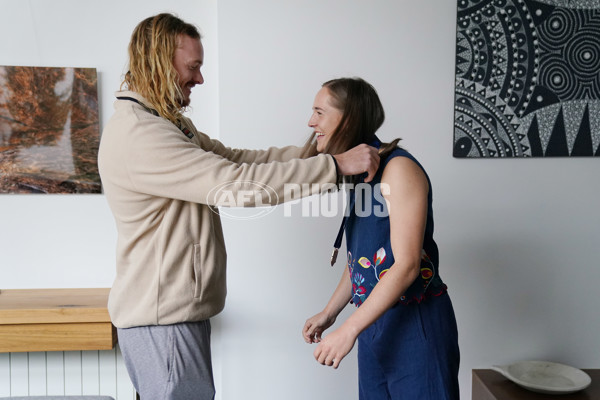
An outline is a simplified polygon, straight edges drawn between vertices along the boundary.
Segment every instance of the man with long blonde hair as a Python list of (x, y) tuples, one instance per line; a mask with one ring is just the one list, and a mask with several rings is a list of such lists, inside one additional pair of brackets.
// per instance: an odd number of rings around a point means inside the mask
[(338, 155), (322, 155), (301, 159), (302, 148), (293, 147), (247, 150), (232, 149), (198, 131), (182, 113), (189, 104), (192, 88), (205, 82), (200, 69), (205, 61), (201, 36), (195, 27), (170, 14), (160, 14), (145, 19), (134, 29), (129, 46), (129, 66), (115, 103), (115, 112), (103, 131), (98, 160), (104, 191), (115, 220), (118, 233), (116, 275), (110, 294), (108, 307), (113, 324), (118, 328), (118, 337), (124, 360), (135, 388), (143, 400), (196, 399), (214, 399), (214, 391), (210, 351), (210, 318), (223, 310), (226, 293), (225, 277), (226, 253), (218, 206), (231, 197), (210, 195), (225, 184), (232, 195), (253, 190), (257, 185), (270, 188), (277, 196), (269, 192), (256, 192), (240, 206), (276, 204), (284, 200), (284, 184), (316, 184), (308, 187), (331, 188), (341, 175), (354, 175), (366, 172), (371, 180), (380, 164), (376, 149), (363, 145)]

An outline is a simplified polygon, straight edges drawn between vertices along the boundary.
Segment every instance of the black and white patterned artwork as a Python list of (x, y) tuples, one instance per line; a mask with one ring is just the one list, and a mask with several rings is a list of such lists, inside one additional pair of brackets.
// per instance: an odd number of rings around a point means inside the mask
[(460, 158), (550, 157), (600, 156), (600, 0), (458, 0), (457, 20), (454, 143), (453, 156)]

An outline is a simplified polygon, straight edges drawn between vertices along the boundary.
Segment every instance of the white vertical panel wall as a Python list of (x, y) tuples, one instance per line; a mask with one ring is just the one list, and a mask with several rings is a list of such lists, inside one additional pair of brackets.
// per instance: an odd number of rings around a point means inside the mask
[(0, 397), (17, 396), (75, 395), (97, 395), (110, 396), (118, 400), (126, 400), (135, 399), (135, 391), (130, 381), (125, 368), (119, 346), (112, 350), (99, 351), (40, 352), (20, 353), (8, 353), (0, 354)]

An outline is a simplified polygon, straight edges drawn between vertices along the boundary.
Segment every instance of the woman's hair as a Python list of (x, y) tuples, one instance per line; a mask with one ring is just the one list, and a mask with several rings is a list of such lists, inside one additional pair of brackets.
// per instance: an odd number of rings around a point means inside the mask
[(175, 123), (181, 115), (182, 107), (180, 101), (183, 97), (181, 89), (178, 84), (178, 74), (174, 67), (173, 61), (175, 52), (178, 46), (179, 35), (186, 35), (195, 39), (201, 39), (201, 35), (196, 27), (183, 21), (172, 14), (163, 13), (148, 18), (139, 23), (133, 32), (128, 50), (129, 56), (129, 68), (121, 84), (121, 89), (126, 88), (135, 91), (144, 97), (161, 116)]
[[(342, 115), (340, 122), (332, 134), (323, 152), (329, 154), (340, 154), (362, 143), (371, 144), (376, 138), (375, 133), (383, 124), (385, 117), (384, 110), (378, 95), (373, 86), (361, 78), (356, 77), (352, 78), (340, 78), (325, 82), (322, 86), (328, 90), (332, 98), (332, 106), (341, 111)], [(318, 154), (314, 131), (304, 146), (303, 157), (310, 157)], [(380, 148), (380, 156), (383, 157), (396, 148), (400, 139), (396, 139), (390, 143), (382, 144)]]

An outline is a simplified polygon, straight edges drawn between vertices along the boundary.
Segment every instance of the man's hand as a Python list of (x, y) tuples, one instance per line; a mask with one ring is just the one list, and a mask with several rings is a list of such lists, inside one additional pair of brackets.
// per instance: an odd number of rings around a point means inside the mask
[(377, 148), (365, 144), (361, 144), (343, 153), (334, 156), (338, 166), (338, 171), (342, 176), (355, 175), (367, 172), (367, 177), (365, 178), (365, 182), (371, 181), (374, 177), (378, 169), (380, 161)]

